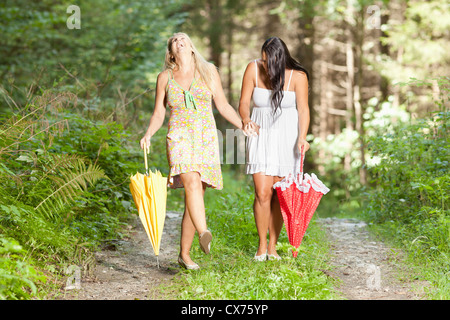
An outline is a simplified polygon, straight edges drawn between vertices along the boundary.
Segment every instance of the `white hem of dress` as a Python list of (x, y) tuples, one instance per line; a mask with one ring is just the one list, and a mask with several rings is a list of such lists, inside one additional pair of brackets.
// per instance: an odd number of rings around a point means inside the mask
[(283, 191), (290, 187), (294, 183), (299, 191), (306, 193), (308, 193), (311, 187), (316, 191), (324, 194), (329, 193), (330, 189), (324, 185), (313, 172), (310, 176), (308, 173), (304, 173), (303, 180), (300, 184), (300, 177), (295, 177), (293, 173), (289, 175), (284, 179), (274, 184), (273, 187), (274, 189), (279, 188)]

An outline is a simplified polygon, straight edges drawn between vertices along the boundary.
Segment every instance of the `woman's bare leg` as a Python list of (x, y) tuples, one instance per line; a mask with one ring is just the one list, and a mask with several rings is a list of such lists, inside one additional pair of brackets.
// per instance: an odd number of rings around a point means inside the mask
[(186, 209), (196, 230), (200, 234), (207, 230), (207, 226), (206, 222), (204, 201), (203, 197), (204, 193), (204, 185), (201, 180), (199, 172), (189, 172), (180, 174), (181, 179), (183, 183), (185, 191), (185, 201)]
[(201, 182), (199, 173), (195, 172), (188, 172), (180, 175), (182, 181), (185, 189), (185, 208), (181, 228), (180, 253), (181, 257), (186, 264), (190, 265), (195, 264), (190, 257), (190, 251), (196, 230), (200, 234), (207, 229), (206, 224), (205, 210), (203, 198), (206, 187), (206, 184)]
[(253, 174), (253, 178), (255, 187), (255, 198), (253, 207), (256, 226), (259, 237), (259, 246), (256, 255), (261, 255), (266, 253), (267, 249), (267, 234), (269, 227), (270, 218), (271, 212), (271, 202), (273, 191), (273, 176), (267, 176), (261, 173), (257, 173)]
[[(279, 200), (275, 189), (271, 201), (271, 212), (269, 226), (269, 237), (268, 254), (278, 256), (276, 250), (276, 246), (283, 224), (283, 219), (282, 215)], [(276, 181), (273, 182), (276, 183)]]

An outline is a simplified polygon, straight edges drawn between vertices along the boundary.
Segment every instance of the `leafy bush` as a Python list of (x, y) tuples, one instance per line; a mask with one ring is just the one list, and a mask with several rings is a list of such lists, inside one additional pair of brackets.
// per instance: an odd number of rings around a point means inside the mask
[[(414, 266), (419, 266), (424, 269), (414, 273), (433, 283), (434, 290), (430, 291), (430, 298), (448, 299), (450, 276), (448, 268), (450, 261), (450, 218), (449, 199), (450, 181), (449, 168), (450, 150), (449, 120), (450, 112), (448, 108), (450, 82), (448, 78), (437, 78), (440, 94), (439, 99), (434, 102), (439, 110), (419, 119), (411, 119), (407, 122), (399, 122), (395, 123), (383, 121), (383, 109), (379, 113), (379, 119), (373, 118), (379, 125), (371, 124), (371, 133), (368, 139), (368, 147), (371, 159), (367, 161), (370, 184), (364, 191), (362, 197), (366, 200), (363, 206), (363, 215), (371, 224), (373, 230), (380, 234), (387, 240), (393, 241), (404, 249)], [(409, 84), (432, 87), (433, 83), (413, 79)], [(397, 119), (406, 118), (405, 113), (397, 112)]]
[(409, 124), (397, 126), (392, 133), (372, 137), (369, 143), (369, 150), (378, 158), (379, 164), (370, 168), (372, 179), (373, 188), (368, 190), (368, 202), (366, 213), (370, 220), (375, 223), (395, 222), (398, 229), (397, 233), (408, 238), (419, 239), (424, 246), (448, 252), (449, 244), (449, 237), (450, 215), (448, 205), (448, 192), (450, 185), (449, 162), (449, 111), (440, 111), (427, 118), (418, 120)]
[(27, 299), (31, 297), (31, 294), (35, 294), (37, 290), (36, 282), (45, 281), (45, 277), (26, 262), (23, 261), (23, 257), (26, 252), (15, 240), (0, 237), (0, 300), (7, 299), (11, 299), (15, 300), (20, 299)]
[[(120, 231), (133, 209), (131, 196), (128, 185), (130, 175), (139, 169), (141, 161), (136, 161), (137, 155), (128, 150), (128, 141), (131, 135), (120, 124), (81, 117), (71, 105), (73, 94), (47, 92), (31, 99), (29, 103), (14, 113), (4, 115), (0, 127), (0, 182), (2, 186), (0, 193), (0, 236), (14, 239), (20, 247), (26, 258), (23, 263), (29, 261), (34, 269), (43, 271), (52, 278), (62, 276), (64, 267), (68, 264), (85, 265), (92, 262), (91, 255), (88, 249), (96, 247), (105, 237), (112, 238), (121, 237)], [(10, 275), (16, 281), (14, 285), (9, 285), (2, 298), (12, 299), (26, 297), (20, 289), (18, 279), (23, 278), (25, 283), (31, 283), (26, 274), (18, 269), (10, 268), (8, 264), (1, 264), (0, 273)], [(30, 293), (34, 296), (40, 292), (30, 284)]]

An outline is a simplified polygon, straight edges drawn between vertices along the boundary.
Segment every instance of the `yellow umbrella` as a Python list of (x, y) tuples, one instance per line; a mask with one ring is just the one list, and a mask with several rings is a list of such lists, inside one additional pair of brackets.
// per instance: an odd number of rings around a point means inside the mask
[(130, 189), (142, 223), (145, 229), (153, 248), (155, 254), (157, 258), (158, 268), (159, 266), (159, 251), (162, 233), (164, 225), (166, 212), (167, 186), (167, 178), (163, 177), (159, 171), (155, 170), (156, 172), (148, 171), (147, 156), (147, 147), (144, 145), (144, 153), (146, 174), (144, 175), (138, 172), (130, 178)]

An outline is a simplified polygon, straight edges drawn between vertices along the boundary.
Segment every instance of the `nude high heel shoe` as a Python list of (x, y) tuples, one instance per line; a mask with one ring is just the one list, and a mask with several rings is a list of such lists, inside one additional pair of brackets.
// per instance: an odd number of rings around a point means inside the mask
[(210, 250), (210, 244), (212, 239), (212, 235), (210, 231), (208, 230), (205, 231), (199, 235), (199, 243), (202, 250), (205, 254), (209, 254)]
[(188, 270), (198, 270), (200, 267), (199, 268), (198, 264), (189, 265), (185, 263), (181, 257), (180, 255), (178, 258), (178, 262), (180, 266)]

